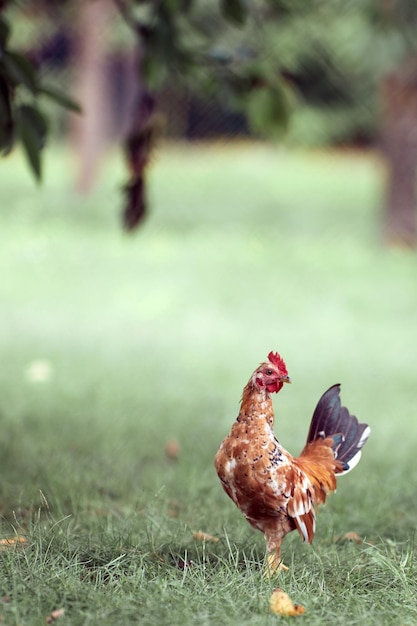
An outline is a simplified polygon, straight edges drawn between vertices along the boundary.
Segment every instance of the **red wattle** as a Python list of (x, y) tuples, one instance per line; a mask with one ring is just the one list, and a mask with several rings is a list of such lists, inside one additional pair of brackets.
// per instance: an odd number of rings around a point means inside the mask
[(283, 384), (282, 382), (275, 381), (266, 385), (266, 388), (269, 393), (277, 393), (282, 388)]

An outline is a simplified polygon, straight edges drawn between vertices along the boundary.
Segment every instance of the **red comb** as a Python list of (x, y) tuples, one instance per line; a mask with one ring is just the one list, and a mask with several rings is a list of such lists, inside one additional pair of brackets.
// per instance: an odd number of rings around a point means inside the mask
[(268, 355), (268, 357), (269, 361), (277, 367), (282, 373), (287, 375), (288, 374), (286, 366), (284, 361), (280, 356), (278, 353), (275, 353), (271, 351)]

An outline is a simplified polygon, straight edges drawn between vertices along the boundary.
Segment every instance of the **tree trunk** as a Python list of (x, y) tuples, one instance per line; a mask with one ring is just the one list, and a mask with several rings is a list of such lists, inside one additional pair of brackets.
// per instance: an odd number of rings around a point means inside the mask
[(77, 169), (76, 188), (81, 193), (88, 193), (94, 184), (99, 169), (100, 159), (104, 149), (107, 137), (106, 127), (109, 120), (109, 94), (106, 71), (106, 52), (107, 36), (111, 27), (111, 17), (115, 10), (110, 0), (85, 0), (77, 3), (78, 12), (77, 19), (77, 36), (74, 42), (74, 50), (72, 62), (72, 66), (74, 85), (72, 92), (82, 108), (82, 115), (74, 116), (70, 129), (71, 135), (70, 140), (75, 149), (77, 158)]
[(388, 244), (409, 247), (415, 247), (417, 240), (417, 57), (413, 57), (384, 78), (381, 91), (383, 106), (382, 149), (388, 165), (388, 171), (384, 220), (384, 235)]

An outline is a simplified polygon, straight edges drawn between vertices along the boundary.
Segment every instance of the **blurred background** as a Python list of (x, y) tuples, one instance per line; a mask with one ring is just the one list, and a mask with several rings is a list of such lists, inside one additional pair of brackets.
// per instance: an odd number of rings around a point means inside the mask
[[(163, 480), (147, 457), (160, 458), (168, 442), (177, 441), (186, 468), (197, 467), (206, 490), (219, 488), (211, 465), (215, 450), (236, 415), (241, 391), (251, 372), (271, 349), (282, 353), (294, 384), (279, 396), (279, 434), (294, 454), (303, 444), (312, 410), (323, 390), (341, 381), (343, 401), (374, 430), (363, 463), (376, 470), (365, 488), (376, 488), (387, 455), (414, 457), (417, 355), (416, 212), (417, 123), (417, 7), (412, 0), (360, 0), (305, 3), (294, 0), (224, 0), (218, 3), (196, 0), (56, 2), (1, 2), (1, 143), (7, 157), (0, 162), (0, 280), (1, 416), (4, 432), (2, 457), (10, 479), (2, 488), (2, 514), (30, 505), (40, 484), (51, 500), (73, 493), (61, 507), (73, 507), (83, 488), (99, 500), (126, 487), (131, 499)], [(403, 437), (392, 452), (399, 428)]]

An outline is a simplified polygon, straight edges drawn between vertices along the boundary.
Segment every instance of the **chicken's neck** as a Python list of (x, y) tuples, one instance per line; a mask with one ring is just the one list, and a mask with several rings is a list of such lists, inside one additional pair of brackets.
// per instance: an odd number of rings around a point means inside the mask
[(240, 422), (253, 423), (254, 421), (265, 420), (271, 428), (273, 428), (274, 422), (274, 414), (271, 396), (266, 390), (260, 390), (256, 388), (251, 379), (243, 390), (240, 411), (237, 420)]

